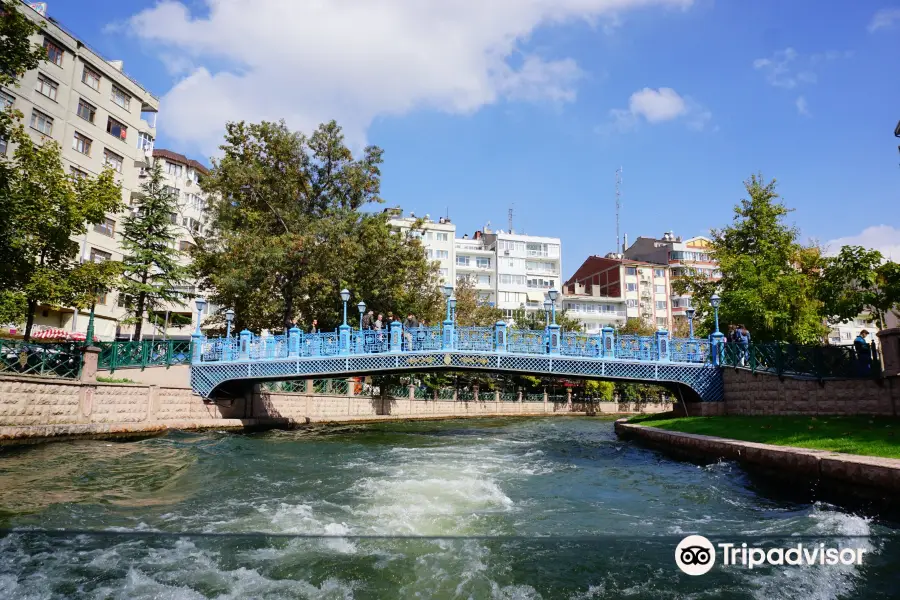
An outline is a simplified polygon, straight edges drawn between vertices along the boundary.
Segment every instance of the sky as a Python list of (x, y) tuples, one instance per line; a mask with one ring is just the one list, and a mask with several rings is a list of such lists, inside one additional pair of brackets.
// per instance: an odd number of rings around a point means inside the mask
[(373, 143), (384, 149), (382, 196), (387, 204), (434, 218), (449, 214), (462, 236), (486, 225), (506, 231), (511, 207), (515, 232), (562, 238), (564, 278), (569, 277), (587, 256), (616, 249), (615, 170), (622, 167), (620, 231), (628, 236), (701, 235), (732, 222), (734, 205), (746, 195), (742, 184), (753, 172), (778, 180), (778, 189), (803, 240), (815, 240), (835, 251), (843, 244), (862, 244), (900, 260), (900, 140), (892, 135), (900, 117), (900, 0), (753, 0), (337, 0), (49, 0), (47, 13), (109, 59), (124, 59), (125, 71), (161, 98), (156, 144), (207, 163), (216, 153), (227, 120), (285, 120), (291, 128), (309, 133), (321, 122), (337, 119), (354, 150)]

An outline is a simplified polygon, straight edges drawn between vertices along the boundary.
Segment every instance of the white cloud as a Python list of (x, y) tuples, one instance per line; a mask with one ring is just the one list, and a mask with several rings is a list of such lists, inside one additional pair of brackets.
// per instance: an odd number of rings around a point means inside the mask
[(705, 128), (712, 116), (710, 112), (688, 97), (679, 95), (673, 88), (662, 87), (657, 89), (645, 88), (635, 92), (630, 96), (628, 109), (614, 109), (609, 112), (612, 118), (611, 126), (604, 128), (622, 131), (635, 127), (642, 121), (654, 124), (681, 119), (691, 128), (701, 130)]
[(791, 47), (776, 51), (771, 57), (757, 59), (752, 62), (754, 69), (764, 73), (769, 84), (773, 86), (792, 90), (805, 84), (815, 84), (818, 80), (816, 68), (828, 62), (852, 57), (852, 51), (830, 51), (808, 55), (801, 54)]
[(893, 27), (894, 23), (900, 20), (900, 8), (885, 8), (877, 11), (873, 16), (868, 26), (868, 31), (873, 32), (881, 29)]
[(879, 250), (885, 258), (900, 262), (900, 229), (887, 225), (879, 225), (866, 228), (861, 233), (828, 241), (825, 245), (827, 255), (836, 255), (842, 246), (849, 245), (861, 246), (871, 249)]
[(548, 58), (527, 50), (528, 38), (540, 27), (603, 19), (612, 23), (625, 11), (651, 7), (687, 9), (693, 0), (406, 0), (204, 0), (207, 11), (194, 13), (176, 0), (165, 0), (129, 18), (126, 30), (155, 46), (175, 73), (189, 64), (195, 66), (162, 98), (161, 130), (176, 141), (211, 152), (218, 144), (226, 120), (285, 119), (292, 128), (309, 131), (322, 121), (337, 118), (353, 145), (364, 143), (368, 127), (377, 116), (402, 114), (421, 108), (464, 114), (503, 100), (565, 103), (576, 99), (576, 84), (584, 75), (572, 58)]
[(796, 100), (795, 104), (799, 114), (803, 116), (811, 117), (812, 116), (809, 110), (807, 101), (804, 96), (799, 96)]

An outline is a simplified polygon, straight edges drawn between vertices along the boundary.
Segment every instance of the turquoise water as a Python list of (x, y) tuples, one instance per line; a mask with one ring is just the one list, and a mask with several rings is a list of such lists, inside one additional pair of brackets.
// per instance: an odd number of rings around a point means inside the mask
[[(0, 527), (16, 530), (0, 537), (0, 598), (195, 599), (265, 598), (368, 599), (456, 598), (539, 599), (660, 598), (890, 598), (900, 596), (900, 546), (896, 526), (823, 504), (807, 504), (774, 497), (730, 463), (697, 467), (616, 439), (609, 420), (558, 417), (543, 419), (495, 419), (379, 424), (247, 434), (221, 432), (179, 433), (134, 442), (84, 441), (0, 449)], [(709, 574), (692, 578), (676, 570), (673, 548), (689, 532), (740, 542), (752, 537), (857, 536), (834, 543), (867, 549), (863, 566), (766, 567), (752, 570), (715, 567)]]

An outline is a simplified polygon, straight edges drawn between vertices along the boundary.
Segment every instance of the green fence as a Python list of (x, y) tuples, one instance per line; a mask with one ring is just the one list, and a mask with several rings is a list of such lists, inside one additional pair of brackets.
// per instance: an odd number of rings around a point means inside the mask
[(135, 368), (145, 369), (146, 367), (159, 366), (189, 365), (191, 361), (191, 340), (144, 340), (142, 341), (127, 341), (99, 342), (95, 345), (101, 349), (98, 361), (98, 369), (113, 372), (118, 369)]
[(51, 376), (69, 379), (76, 379), (80, 376), (83, 363), (83, 344), (77, 342), (55, 343), (39, 343), (5, 339), (0, 341), (0, 373), (6, 374)]
[(876, 378), (881, 376), (881, 363), (876, 349), (872, 345), (866, 355), (858, 356), (853, 346), (799, 345), (774, 342), (757, 344), (751, 343), (746, 346), (736, 343), (722, 344), (720, 353), (721, 365), (783, 375), (818, 378)]

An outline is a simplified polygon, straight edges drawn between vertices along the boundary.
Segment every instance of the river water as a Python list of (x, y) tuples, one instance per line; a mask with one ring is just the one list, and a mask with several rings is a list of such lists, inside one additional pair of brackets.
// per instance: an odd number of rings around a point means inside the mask
[[(900, 542), (897, 525), (855, 515), (829, 505), (801, 503), (775, 497), (731, 463), (697, 466), (616, 439), (610, 420), (559, 417), (540, 419), (494, 419), (361, 425), (251, 434), (221, 432), (177, 433), (136, 441), (82, 441), (0, 449), (0, 527), (15, 530), (0, 537), (0, 598), (195, 599), (209, 598), (422, 599), (779, 598), (900, 598)], [(752, 570), (716, 567), (706, 575), (691, 578), (676, 569), (674, 547), (687, 532), (740, 542), (747, 539), (804, 536), (867, 550), (862, 566), (765, 567)]]

